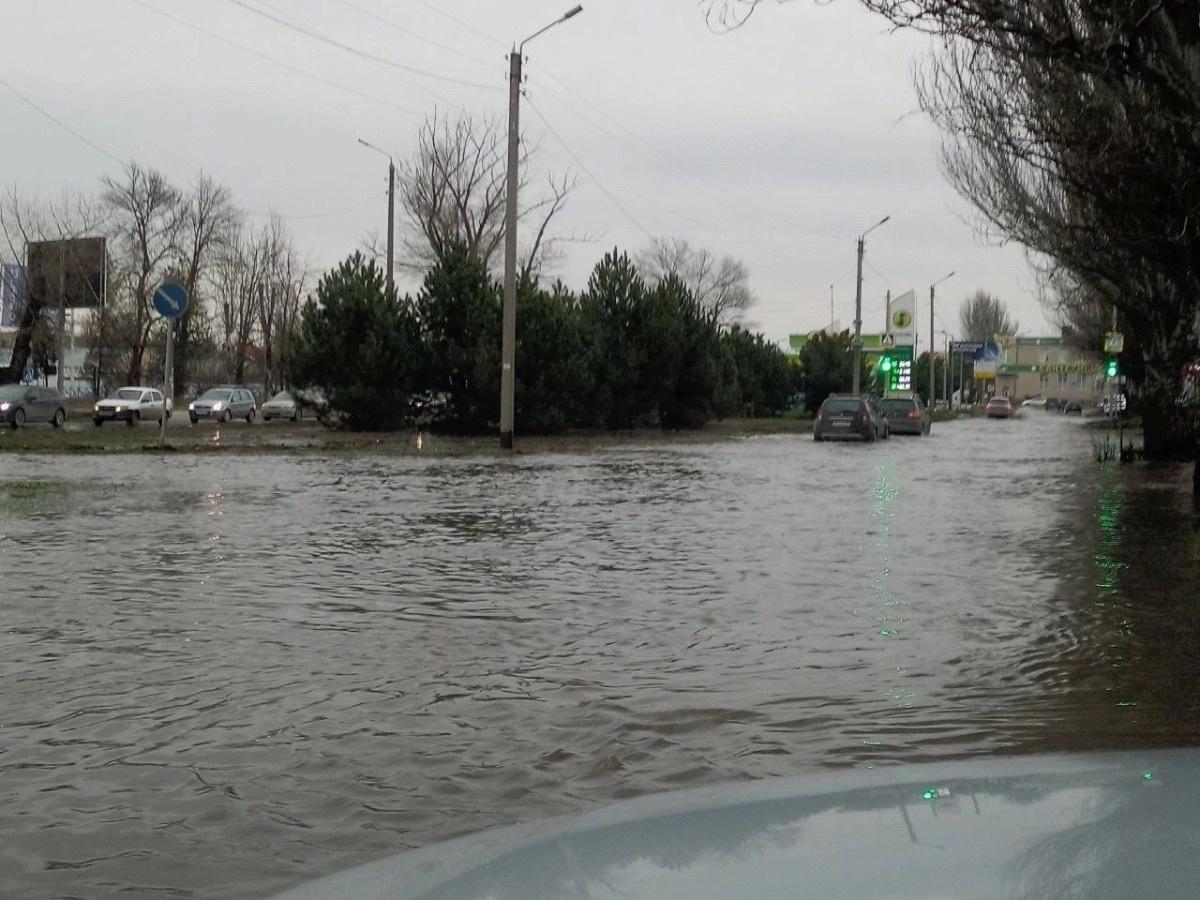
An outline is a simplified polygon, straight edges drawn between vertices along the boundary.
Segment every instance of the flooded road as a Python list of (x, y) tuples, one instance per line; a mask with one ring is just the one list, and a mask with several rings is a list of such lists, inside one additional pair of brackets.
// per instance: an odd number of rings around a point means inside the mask
[(1100, 467), (1079, 421), (1037, 413), (1015, 421), (970, 420), (936, 427), (932, 436), (862, 447), (821, 444), (796, 436), (495, 459), (236, 456), (0, 457), (0, 482), (23, 482), (0, 494), (0, 566), (4, 572), (0, 648), (0, 896), (255, 897), (363, 861), (472, 830), (578, 810), (635, 794), (814, 770), (1013, 753), (1200, 744), (1200, 548), (1184, 470)]

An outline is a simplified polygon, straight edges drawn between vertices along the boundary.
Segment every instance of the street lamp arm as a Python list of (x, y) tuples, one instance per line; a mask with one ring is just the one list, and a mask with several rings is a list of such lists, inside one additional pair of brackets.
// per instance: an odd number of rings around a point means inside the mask
[(582, 12), (583, 8), (580, 3), (568, 11), (562, 16), (532, 34), (520, 42), (518, 46), (517, 53), (522, 54), (524, 45), (548, 30)]
[(877, 223), (869, 228), (861, 234), (859, 240), (864, 240), (865, 236), (875, 229), (881, 226), (890, 220), (890, 214), (885, 216)]
[(394, 159), (391, 153), (359, 137), (356, 141), (363, 146), (373, 150), (382, 154), (394, 163)]

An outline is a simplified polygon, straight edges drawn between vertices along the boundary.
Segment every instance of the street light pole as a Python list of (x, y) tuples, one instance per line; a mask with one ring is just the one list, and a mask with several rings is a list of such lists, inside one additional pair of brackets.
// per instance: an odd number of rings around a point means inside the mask
[(524, 45), (551, 28), (573, 17), (582, 11), (582, 5), (577, 5), (562, 16), (523, 40), (509, 56), (509, 100), (506, 195), (505, 200), (505, 231), (503, 305), (502, 316), (502, 354), (500, 424), (500, 441), (502, 449), (512, 449), (515, 413), (516, 274), (518, 186), (519, 126), (519, 107)]
[(387, 249), (387, 260), (386, 283), (388, 293), (392, 294), (394, 287), (394, 205), (395, 183), (395, 166), (393, 157), (390, 153), (358, 137), (358, 143), (385, 155), (389, 160)]
[(852, 393), (856, 396), (860, 394), (861, 384), (861, 368), (862, 346), (861, 336), (862, 314), (862, 273), (865, 236), (871, 231), (890, 220), (889, 214), (861, 234), (857, 240), (857, 260), (856, 303), (854, 327), (853, 358)]
[(931, 409), (934, 405), (936, 389), (935, 374), (936, 334), (934, 323), (935, 309), (935, 286), (954, 276), (955, 270), (930, 285), (930, 295), (929, 376), (929, 402)]

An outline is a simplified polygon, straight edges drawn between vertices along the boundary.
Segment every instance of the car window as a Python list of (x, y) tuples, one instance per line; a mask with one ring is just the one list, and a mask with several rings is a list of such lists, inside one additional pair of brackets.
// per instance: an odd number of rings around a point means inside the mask
[(131, 401), (140, 399), (142, 395), (142, 391), (138, 389), (120, 389), (111, 395), (109, 399), (113, 399)]
[(884, 411), (890, 413), (906, 413), (916, 408), (914, 401), (910, 399), (883, 399), (880, 404)]
[(827, 399), (822, 407), (822, 411), (832, 414), (856, 413), (861, 411), (863, 407), (863, 401), (853, 398), (840, 398), (838, 399)]
[(272, 397), (272, 401), (285, 402), (292, 401), (292, 396), (286, 391), (279, 391)]
[(213, 389), (203, 393), (198, 399), (202, 401), (221, 401), (229, 399), (230, 392), (226, 390), (221, 390)]

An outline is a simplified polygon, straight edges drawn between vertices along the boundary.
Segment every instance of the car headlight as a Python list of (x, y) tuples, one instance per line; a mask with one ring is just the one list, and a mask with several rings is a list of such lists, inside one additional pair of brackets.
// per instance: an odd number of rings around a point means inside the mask
[(124, 411), (124, 407), (120, 406), (115, 407), (115, 412), (119, 413)]
[(224, 403), (221, 401), (216, 401), (212, 407), (213, 411), (219, 411), (224, 408)]
[(7, 411), (12, 405), (8, 402), (0, 402), (0, 412)]

